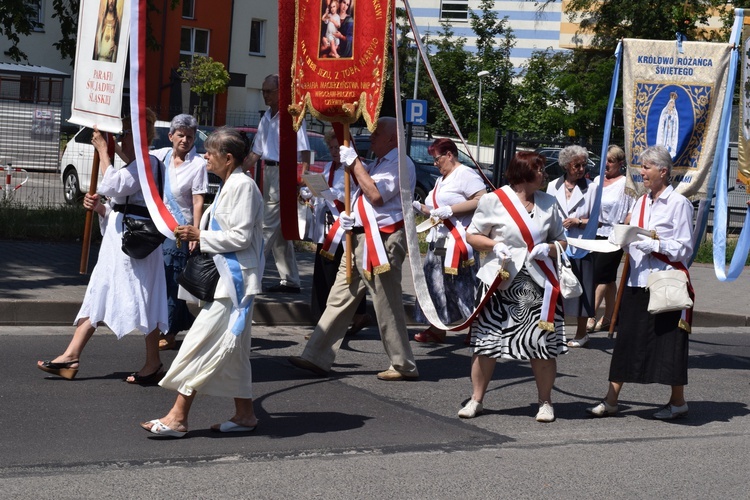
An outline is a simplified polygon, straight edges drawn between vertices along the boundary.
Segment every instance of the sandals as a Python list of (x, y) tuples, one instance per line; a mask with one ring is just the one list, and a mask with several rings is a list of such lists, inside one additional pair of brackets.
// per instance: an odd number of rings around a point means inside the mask
[(176, 348), (176, 335), (162, 335), (159, 341), (159, 351), (166, 350), (172, 350)]
[(173, 429), (169, 427), (163, 423), (158, 419), (154, 419), (140, 424), (143, 429), (153, 434), (163, 437), (180, 438), (184, 437), (187, 433), (187, 431), (180, 431)]
[(586, 330), (589, 333), (595, 332), (597, 328), (599, 324), (598, 325), (597, 321), (595, 317), (591, 317), (587, 319)]
[(603, 317), (597, 322), (595, 327), (596, 331), (609, 331), (611, 323), (610, 319)]
[(74, 368), (70, 365), (78, 364), (80, 360), (76, 360), (62, 363), (45, 360), (37, 363), (37, 367), (41, 370), (48, 373), (62, 377), (66, 379), (71, 380), (75, 377), (78, 371), (78, 367)]
[(160, 364), (159, 368), (154, 372), (148, 375), (143, 376), (138, 374), (137, 372), (134, 372), (124, 379), (124, 381), (131, 384), (146, 385), (152, 385), (156, 384), (163, 378), (165, 374), (162, 370), (164, 364)]
[(417, 334), (415, 334), (414, 339), (415, 341), (423, 343), (444, 343), (446, 339), (446, 334), (444, 333), (441, 335), (435, 332), (429, 328)]

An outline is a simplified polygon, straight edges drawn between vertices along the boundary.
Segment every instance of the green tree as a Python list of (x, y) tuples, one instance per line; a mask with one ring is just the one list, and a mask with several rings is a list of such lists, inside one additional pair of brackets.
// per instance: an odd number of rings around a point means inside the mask
[(508, 125), (509, 130), (521, 131), (537, 135), (556, 137), (566, 136), (569, 129), (575, 127), (569, 108), (569, 100), (564, 90), (560, 88), (560, 78), (566, 74), (567, 67), (572, 63), (573, 56), (571, 52), (558, 52), (548, 49), (543, 51), (535, 51), (529, 59), (522, 67), (520, 80), (514, 89), (519, 103), (515, 108), (515, 113), (509, 118)]
[(195, 106), (194, 112), (194, 116), (198, 117), (198, 121), (208, 125), (209, 114), (208, 111), (210, 107), (208, 102), (204, 101), (204, 97), (209, 96), (214, 96), (224, 92), (230, 79), (230, 75), (226, 70), (224, 64), (206, 56), (195, 56), (191, 64), (187, 65), (183, 62), (180, 63), (180, 67), (177, 71), (181, 78), (190, 85), (190, 90), (198, 96), (198, 102)]
[[(466, 90), (471, 99), (477, 99), (479, 88), (479, 79), (476, 75), (481, 71), (489, 71), (489, 75), (482, 77), (482, 118), (489, 132), (494, 128), (505, 128), (514, 112), (516, 100), (513, 83), (515, 71), (510, 59), (510, 53), (516, 42), (507, 17), (502, 18), (493, 10), (495, 0), (481, 0), (478, 11), (470, 11), (470, 24), (477, 37), (476, 42), (477, 52), (470, 58), (466, 67), (468, 74)], [(463, 117), (462, 127), (470, 126), (476, 131), (477, 115), (476, 108), (471, 115)]]

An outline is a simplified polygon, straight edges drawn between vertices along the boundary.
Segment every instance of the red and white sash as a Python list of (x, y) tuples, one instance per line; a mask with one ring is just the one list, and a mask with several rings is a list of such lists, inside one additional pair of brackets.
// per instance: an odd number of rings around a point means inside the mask
[[(529, 252), (538, 244), (547, 244), (540, 232), (516, 195), (508, 185), (494, 191), (520, 232)], [(542, 314), (539, 326), (542, 330), (554, 331), (554, 317), (556, 304), (560, 297), (559, 283), (555, 266), (551, 258), (548, 256), (543, 259), (535, 259), (536, 264), (545, 276), (544, 292), (542, 306)]]
[[(448, 229), (449, 233), (446, 243), (446, 252), (444, 260), (444, 270), (445, 274), (457, 275), (459, 266), (470, 266), (474, 265), (474, 256), (472, 247), (466, 241), (466, 235), (464, 227), (454, 215), (449, 218), (442, 220), (442, 224)], [(437, 194), (440, 183), (438, 182), (435, 186), (432, 197), (433, 201), (433, 207), (438, 209)]]
[[(344, 204), (337, 199), (332, 202), (329, 200), (325, 200), (335, 220), (325, 237), (320, 252), (321, 256), (333, 261), (339, 246), (346, 241), (344, 239), (345, 232), (340, 226), (338, 218), (339, 214), (345, 209)], [(328, 181), (329, 187), (333, 187), (333, 182), (336, 168), (332, 162), (329, 172)], [(344, 175), (350, 175), (346, 169)]]
[[(672, 261), (664, 254), (657, 252), (652, 252), (651, 255), (655, 258), (671, 266), (675, 269), (685, 273), (687, 277), (687, 286), (690, 299), (695, 303), (695, 293), (690, 278), (689, 272), (685, 265), (678, 261), (676, 262)], [(650, 207), (647, 201), (648, 194), (644, 194), (639, 201), (641, 204), (638, 220), (638, 226), (645, 229), (645, 222), (646, 218), (650, 219)], [(693, 314), (693, 307), (682, 311), (678, 327), (691, 334)], [(648, 208), (648, 216), (645, 215)]]
[(141, 188), (150, 215), (159, 231), (168, 238), (175, 239), (174, 231), (178, 224), (164, 203), (160, 195), (157, 182), (154, 178), (149, 157), (146, 124), (146, 49), (145, 45), (146, 35), (146, 15), (147, 7), (146, 2), (131, 0), (130, 60), (130, 103), (132, 128), (138, 175)]

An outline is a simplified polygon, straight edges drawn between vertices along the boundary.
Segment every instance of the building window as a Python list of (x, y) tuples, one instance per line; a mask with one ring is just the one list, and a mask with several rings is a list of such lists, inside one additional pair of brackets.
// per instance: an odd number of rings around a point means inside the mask
[(469, 8), (468, 4), (468, 0), (441, 0), (441, 7), (440, 16), (441, 20), (450, 21), (468, 21), (468, 12)]
[(194, 15), (195, 1), (193, 0), (183, 0), (182, 5), (182, 17), (189, 19), (194, 19)]
[(208, 56), (209, 44), (209, 31), (201, 29), (183, 27), (181, 31), (180, 56), (180, 61), (188, 65), (192, 62), (194, 56)]
[(264, 42), (265, 36), (265, 20), (255, 19), (251, 19), (249, 53), (252, 55), (265, 55), (265, 46)]
[(28, 3), (31, 11), (28, 17), (29, 20), (32, 24), (32, 31), (40, 32), (44, 30), (44, 16), (43, 3), (39, 0), (30, 0)]

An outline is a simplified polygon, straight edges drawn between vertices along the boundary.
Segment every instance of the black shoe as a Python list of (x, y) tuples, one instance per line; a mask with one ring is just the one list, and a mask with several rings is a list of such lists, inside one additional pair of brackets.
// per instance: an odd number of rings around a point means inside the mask
[(265, 292), (270, 293), (300, 293), (301, 291), (300, 287), (295, 287), (281, 284), (266, 288)]

